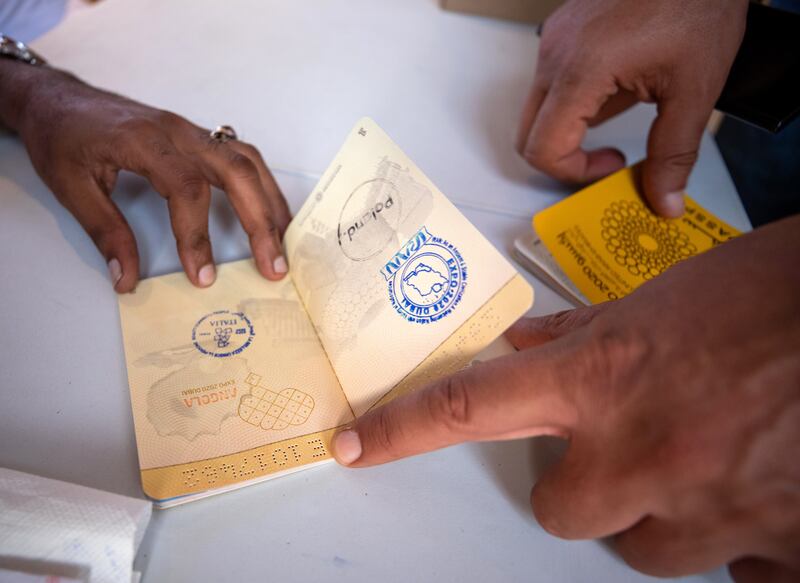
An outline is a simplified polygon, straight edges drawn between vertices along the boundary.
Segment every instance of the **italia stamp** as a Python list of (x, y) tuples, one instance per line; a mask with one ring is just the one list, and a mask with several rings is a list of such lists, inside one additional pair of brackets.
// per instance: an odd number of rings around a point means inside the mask
[(467, 283), (467, 265), (457, 248), (446, 240), (431, 234), (426, 227), (422, 227), (394, 256), (382, 269), (382, 273), (388, 284), (389, 299), (394, 309), (408, 321), (423, 324), (433, 323), (451, 314), (462, 299)]
[(242, 352), (251, 344), (255, 335), (254, 329), (250, 321), (244, 313), (225, 310), (219, 310), (205, 316), (196, 323), (192, 331), (192, 341), (195, 347), (203, 354), (220, 358), (233, 356)]

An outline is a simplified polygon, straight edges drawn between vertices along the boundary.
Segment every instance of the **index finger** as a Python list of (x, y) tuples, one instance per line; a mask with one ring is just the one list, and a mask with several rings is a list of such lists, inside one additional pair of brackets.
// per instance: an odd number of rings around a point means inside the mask
[(613, 148), (603, 148), (591, 151), (583, 150), (582, 144), (591, 120), (596, 117), (606, 102), (617, 90), (614, 85), (604, 86), (594, 81), (586, 82), (573, 82), (562, 79), (555, 82), (546, 95), (538, 111), (523, 152), (524, 158), (534, 167), (564, 182), (583, 183), (598, 179), (625, 167), (625, 155)]
[(561, 350), (553, 350), (553, 345), (518, 353), (471, 367), (455, 375), (438, 381), (424, 389), (397, 399), (360, 417), (352, 427), (338, 434), (333, 441), (333, 453), (339, 463), (356, 467), (375, 465), (469, 441), (510, 439), (540, 435), (568, 435), (577, 418), (573, 390), (576, 385), (568, 376), (575, 372), (575, 367), (566, 366)]

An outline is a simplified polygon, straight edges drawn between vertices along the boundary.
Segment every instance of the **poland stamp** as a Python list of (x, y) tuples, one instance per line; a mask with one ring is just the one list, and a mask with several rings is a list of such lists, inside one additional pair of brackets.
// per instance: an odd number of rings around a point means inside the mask
[(391, 182), (381, 177), (361, 183), (349, 196), (340, 213), (337, 231), (337, 240), (342, 253), (348, 258), (354, 261), (365, 261), (382, 252), (395, 238), (402, 215), (402, 204), (397, 187)]

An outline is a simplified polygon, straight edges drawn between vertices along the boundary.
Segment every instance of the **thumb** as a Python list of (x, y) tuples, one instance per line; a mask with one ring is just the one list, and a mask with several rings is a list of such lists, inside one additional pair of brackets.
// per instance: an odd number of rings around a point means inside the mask
[(397, 399), (368, 413), (356, 421), (352, 427), (338, 434), (333, 441), (333, 453), (340, 464), (358, 467), (370, 466), (438, 449), (466, 441), (478, 441), (519, 438), (537, 435), (567, 435), (574, 424), (577, 416), (572, 397), (574, 383), (568, 382), (563, 371), (574, 371), (575, 367), (564, 366), (564, 358), (552, 356), (552, 344), (539, 349), (518, 353), (473, 366), (457, 374), (438, 381), (424, 389)]
[(647, 156), (643, 170), (643, 185), (646, 199), (657, 214), (670, 218), (680, 217), (684, 211), (684, 191), (691, 171), (697, 159), (703, 133), (714, 104), (695, 103), (688, 96), (665, 100), (659, 103), (658, 115), (651, 128), (648, 141)]

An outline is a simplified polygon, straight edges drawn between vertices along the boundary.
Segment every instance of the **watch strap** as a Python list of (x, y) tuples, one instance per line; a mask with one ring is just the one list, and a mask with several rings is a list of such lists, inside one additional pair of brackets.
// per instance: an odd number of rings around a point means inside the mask
[(4, 34), (0, 33), (0, 57), (10, 58), (16, 60), (32, 65), (46, 65), (47, 61), (21, 41), (18, 41)]

